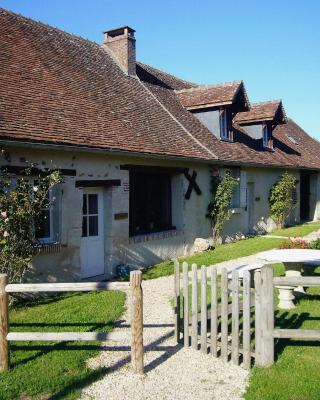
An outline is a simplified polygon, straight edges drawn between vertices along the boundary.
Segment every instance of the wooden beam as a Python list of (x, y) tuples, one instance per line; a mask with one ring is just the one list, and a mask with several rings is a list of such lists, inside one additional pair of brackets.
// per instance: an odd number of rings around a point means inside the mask
[(56, 283), (24, 284), (11, 284), (7, 285), (5, 289), (6, 293), (31, 292), (75, 292), (77, 291), (82, 292), (87, 291), (110, 290), (114, 290), (125, 291), (129, 289), (129, 283), (125, 282), (82, 282), (78, 283)]
[(287, 276), (283, 277), (274, 277), (273, 282), (274, 286), (296, 286), (315, 287), (320, 287), (320, 277), (316, 276), (296, 276), (288, 277), (290, 276)]
[(293, 329), (274, 329), (274, 333), (273, 334), (274, 338), (285, 339), (299, 339), (304, 340), (302, 339), (320, 341), (320, 330), (315, 330)]
[(5, 290), (7, 283), (7, 279), (8, 279), (6, 274), (0, 274), (0, 372), (8, 371), (9, 367), (9, 347), (7, 339), (7, 335), (9, 327), (9, 322), (8, 301), (8, 296)]
[(75, 181), (75, 187), (79, 188), (90, 187), (106, 187), (117, 186), (121, 186), (121, 180), (117, 179), (112, 179), (114, 180), (109, 179), (111, 180), (79, 180)]
[(141, 285), (142, 281), (142, 271), (132, 271), (130, 274), (131, 298), (131, 361), (133, 372), (137, 374), (144, 374), (144, 359), (143, 336), (143, 294)]

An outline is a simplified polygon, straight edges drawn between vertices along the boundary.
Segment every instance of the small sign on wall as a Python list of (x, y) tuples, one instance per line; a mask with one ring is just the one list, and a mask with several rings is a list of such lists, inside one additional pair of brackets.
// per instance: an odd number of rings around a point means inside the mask
[(128, 219), (128, 213), (117, 213), (115, 214), (114, 215), (114, 219), (117, 220), (123, 220)]

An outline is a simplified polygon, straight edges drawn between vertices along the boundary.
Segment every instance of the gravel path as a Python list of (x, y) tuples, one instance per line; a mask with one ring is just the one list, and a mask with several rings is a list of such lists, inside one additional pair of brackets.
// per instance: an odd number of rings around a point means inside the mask
[(120, 400), (124, 399), (137, 400), (189, 400), (193, 399), (210, 400), (220, 399), (229, 400), (241, 399), (245, 389), (248, 372), (241, 368), (231, 365), (192, 349), (185, 349), (179, 345), (176, 345), (173, 339), (173, 313), (170, 303), (172, 296), (173, 276), (143, 282), (144, 298), (144, 318), (145, 372), (143, 376), (134, 375), (130, 369), (130, 356), (128, 344), (130, 343), (129, 318), (128, 311), (123, 316), (123, 320), (119, 322), (119, 327), (122, 326), (121, 331), (125, 330), (127, 334), (127, 340), (120, 345), (120, 350), (116, 350), (119, 345), (107, 341), (104, 345), (104, 350), (97, 357), (88, 361), (90, 368), (107, 367), (112, 370), (101, 379), (83, 390), (82, 399), (89, 399)]

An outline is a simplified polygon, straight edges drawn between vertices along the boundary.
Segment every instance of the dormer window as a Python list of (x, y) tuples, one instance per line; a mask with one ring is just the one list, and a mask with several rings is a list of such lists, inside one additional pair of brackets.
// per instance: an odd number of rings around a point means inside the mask
[(263, 128), (262, 137), (263, 135), (263, 146), (265, 147), (269, 147), (269, 132), (268, 127), (266, 124)]
[(226, 110), (220, 110), (219, 122), (220, 124), (220, 138), (224, 140), (226, 140), (229, 138), (228, 135), (227, 118), (227, 114)]

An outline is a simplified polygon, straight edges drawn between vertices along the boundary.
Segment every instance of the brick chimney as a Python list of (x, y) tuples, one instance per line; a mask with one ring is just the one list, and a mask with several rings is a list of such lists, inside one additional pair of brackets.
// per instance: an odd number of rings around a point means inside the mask
[(136, 74), (136, 53), (135, 44), (136, 40), (134, 34), (135, 30), (127, 26), (115, 29), (104, 32), (104, 44), (110, 48), (118, 62), (128, 75), (135, 76)]

